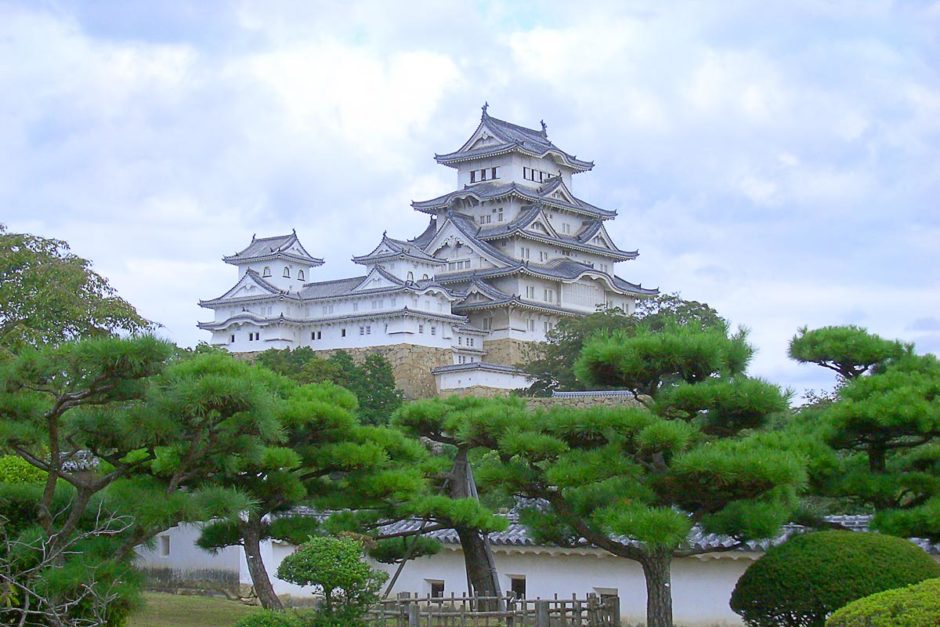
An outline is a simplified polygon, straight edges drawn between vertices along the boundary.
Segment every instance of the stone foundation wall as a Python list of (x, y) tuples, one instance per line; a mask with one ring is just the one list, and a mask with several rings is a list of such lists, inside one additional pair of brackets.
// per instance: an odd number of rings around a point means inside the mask
[[(397, 387), (402, 390), (405, 399), (412, 400), (437, 396), (438, 393), (435, 380), (431, 370), (437, 367), (453, 363), (453, 350), (405, 344), (396, 345), (344, 349), (357, 363), (361, 363), (370, 354), (377, 353), (383, 355), (391, 365)], [(327, 358), (337, 350), (315, 351), (318, 356)]]
[(538, 349), (538, 344), (534, 342), (528, 342), (516, 339), (506, 338), (494, 340), (484, 340), (483, 347), (486, 352), (483, 360), (489, 363), (514, 366), (526, 363), (535, 353)]
[(529, 407), (534, 409), (538, 408), (565, 407), (580, 409), (586, 409), (594, 407), (643, 407), (642, 403), (629, 396), (583, 396), (579, 397), (563, 397), (565, 398), (551, 397), (527, 398), (526, 401)]

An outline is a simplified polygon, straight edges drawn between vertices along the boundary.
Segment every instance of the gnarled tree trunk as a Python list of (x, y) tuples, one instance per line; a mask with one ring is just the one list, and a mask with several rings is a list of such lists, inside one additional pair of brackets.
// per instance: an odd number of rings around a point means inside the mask
[[(470, 595), (493, 597), (502, 596), (494, 559), (485, 534), (475, 528), (455, 527), (463, 551), (468, 579), (473, 590), (468, 591)], [(468, 452), (465, 447), (460, 447), (455, 458), (450, 484), (450, 497), (455, 498), (477, 498), (477, 493), (475, 484), (467, 457)], [(480, 609), (495, 609), (496, 602), (487, 604), (494, 606)]]
[(672, 627), (673, 623), (671, 587), (671, 555), (669, 551), (661, 551), (651, 550), (640, 561), (645, 576), (647, 591), (647, 627)]
[(283, 606), (274, 589), (262, 559), (260, 548), (261, 536), (263, 526), (260, 517), (256, 514), (249, 514), (248, 520), (241, 523), (241, 532), (247, 565), (255, 591), (262, 606), (266, 609), (281, 610)]

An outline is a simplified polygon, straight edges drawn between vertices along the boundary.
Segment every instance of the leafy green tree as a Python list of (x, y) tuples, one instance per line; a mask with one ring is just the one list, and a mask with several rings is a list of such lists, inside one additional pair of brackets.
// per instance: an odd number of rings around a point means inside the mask
[(153, 324), (140, 316), (135, 308), (117, 295), (106, 279), (92, 270), (90, 262), (71, 253), (66, 242), (28, 234), (10, 233), (0, 224), (0, 348), (14, 351), (29, 345), (35, 346), (84, 337), (107, 335), (119, 331), (134, 333), (151, 329)]
[(394, 411), (401, 406), (403, 398), (401, 391), (397, 389), (391, 366), (385, 357), (378, 353), (369, 353), (361, 365), (356, 363), (347, 351), (336, 351), (328, 358), (320, 357), (308, 347), (301, 347), (296, 349), (268, 350), (258, 354), (256, 361), (276, 372), (303, 384), (331, 382), (351, 390), (358, 402), (357, 414), (363, 423), (377, 425), (387, 424)]
[[(683, 300), (676, 294), (665, 294), (637, 301), (636, 310), (631, 314), (626, 314), (618, 308), (603, 310), (587, 316), (563, 319), (547, 334), (547, 340), (531, 351), (531, 358), (524, 368), (535, 380), (528, 390), (529, 395), (548, 396), (553, 391), (585, 390), (587, 384), (576, 376), (574, 365), (586, 341), (596, 335), (610, 336), (617, 332), (630, 335), (645, 331), (658, 332), (672, 326), (686, 327), (703, 330), (727, 328), (727, 323), (707, 304)], [(594, 384), (594, 387), (610, 388), (608, 384)]]
[(878, 534), (843, 531), (825, 531), (799, 535), (770, 550), (747, 569), (736, 585), (730, 601), (731, 608), (743, 618), (746, 624), (755, 627), (780, 626), (784, 627), (823, 626), (830, 614), (854, 600), (879, 592), (940, 576), (940, 567), (926, 552), (906, 540)]
[(493, 556), (486, 536), (489, 532), (503, 530), (507, 523), (480, 503), (471, 463), (471, 457), (475, 442), (465, 437), (464, 429), (471, 417), (491, 416), (495, 421), (505, 409), (520, 409), (521, 401), (488, 401), (471, 397), (449, 397), (444, 399), (426, 399), (404, 405), (393, 417), (392, 423), (406, 434), (434, 444), (438, 464), (428, 467), (429, 477), (436, 490), (424, 498), (416, 500), (402, 511), (401, 516), (415, 516), (424, 520), (429, 524), (418, 532), (428, 532), (440, 529), (454, 529), (458, 536), (472, 593), (484, 597), (501, 597), (501, 590)]
[[(219, 352), (209, 352), (166, 365), (173, 348), (151, 337), (127, 339), (103, 338), (26, 351), (2, 366), (0, 385), (0, 443), (47, 474), (29, 533), (39, 534), (44, 553), (58, 557), (51, 562), (57, 567), (35, 573), (40, 579), (74, 560), (97, 556), (73, 572), (73, 581), (125, 566), (133, 555), (134, 547), (174, 524), (236, 514), (250, 509), (250, 503), (236, 488), (225, 486), (217, 477), (244, 465), (287, 455), (276, 447), (284, 436), (269, 385), (257, 368)], [(68, 551), (77, 538), (90, 539), (80, 524), (97, 510), (115, 513), (113, 520), (123, 521), (119, 533), (110, 534), (107, 551), (94, 553)], [(64, 506), (55, 500), (64, 488), (70, 495)]]
[(322, 510), (367, 510), (375, 518), (386, 515), (424, 489), (424, 480), (418, 465), (426, 453), (419, 443), (408, 440), (395, 430), (361, 425), (354, 415), (356, 400), (349, 391), (330, 383), (302, 386), (256, 366), (254, 376), (270, 391), (273, 415), (279, 423), (280, 438), (252, 456), (243, 455), (238, 463), (225, 466), (210, 476), (213, 482), (239, 490), (252, 500), (252, 507), (235, 519), (219, 520), (205, 527), (199, 541), (200, 546), (210, 550), (237, 544), (243, 546), (256, 592), (264, 608), (281, 609), (281, 604), (275, 593), (261, 556), (260, 541), (271, 536), (297, 543), (320, 531), (318, 519), (307, 515), (292, 515), (290, 511), (303, 504)]
[[(729, 337), (719, 330), (694, 331), (687, 328), (629, 335), (597, 336), (587, 342), (575, 369), (593, 383), (614, 384), (631, 390), (640, 401), (633, 407), (584, 409), (558, 408), (534, 413), (499, 402), (487, 411), (468, 412), (445, 428), (468, 446), (490, 450), (477, 474), (484, 486), (504, 489), (513, 495), (531, 498), (544, 505), (524, 511), (523, 521), (539, 539), (571, 546), (583, 541), (641, 564), (647, 583), (647, 624), (656, 627), (672, 624), (670, 560), (716, 550), (690, 544), (688, 538), (694, 526), (730, 536), (738, 542), (775, 535), (797, 505), (796, 495), (806, 482), (805, 459), (779, 437), (768, 441), (759, 430), (787, 406), (778, 388), (743, 375), (751, 351), (741, 334)], [(725, 549), (740, 546), (733, 541)]]
[(387, 576), (384, 572), (375, 570), (363, 560), (363, 548), (360, 543), (349, 538), (313, 537), (282, 561), (278, 569), (278, 577), (300, 586), (318, 586), (325, 597), (317, 611), (320, 619), (317, 624), (340, 627), (364, 625), (362, 618), (366, 612), (378, 599), (378, 593)]
[(893, 359), (912, 354), (913, 346), (896, 341), (889, 341), (856, 326), (832, 326), (811, 330), (803, 326), (791, 340), (789, 347), (789, 357), (801, 363), (812, 363), (833, 371), (846, 380), (854, 379)]
[(846, 382), (839, 389), (835, 400), (819, 414), (818, 437), (839, 454), (839, 465), (828, 469), (826, 480), (819, 485), (823, 495), (860, 502), (877, 512), (871, 524), (876, 529), (897, 535), (940, 538), (940, 373), (940, 363), (934, 355), (914, 355), (911, 346), (886, 340), (855, 327), (829, 327), (813, 331), (801, 330), (791, 344), (791, 354), (801, 355), (802, 359), (839, 372)]

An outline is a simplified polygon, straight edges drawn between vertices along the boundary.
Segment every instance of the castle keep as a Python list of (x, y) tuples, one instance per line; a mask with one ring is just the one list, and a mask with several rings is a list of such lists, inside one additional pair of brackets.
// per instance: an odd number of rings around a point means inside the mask
[(411, 207), (430, 216), (426, 230), (413, 239), (396, 239), (384, 234), (374, 250), (352, 260), (363, 267), (362, 275), (333, 281), (314, 281), (316, 269), (325, 262), (305, 250), (296, 233), (253, 239), (245, 249), (222, 260), (238, 268), (238, 282), (221, 296), (198, 303), (214, 312), (214, 320), (197, 325), (212, 333), (211, 343), (236, 353), (307, 346), (317, 351), (382, 352), (392, 363), (400, 387), (412, 398), (469, 389), (512, 389), (527, 386), (527, 377), (515, 368), (529, 343), (544, 340), (547, 332), (563, 317), (584, 315), (605, 307), (633, 311), (636, 299), (658, 293), (615, 275), (615, 264), (637, 258), (638, 252), (617, 248), (604, 226), (618, 214), (583, 201), (573, 194), (573, 176), (591, 170), (594, 165), (560, 149), (549, 140), (544, 122), (538, 131), (491, 117), (485, 105), (478, 127), (457, 151), (435, 155), (437, 163), (457, 170), (457, 190), (433, 199), (413, 202)]

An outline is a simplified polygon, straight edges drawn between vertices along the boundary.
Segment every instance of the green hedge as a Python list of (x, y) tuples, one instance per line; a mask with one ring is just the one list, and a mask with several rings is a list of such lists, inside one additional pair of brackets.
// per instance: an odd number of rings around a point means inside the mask
[(44, 482), (47, 477), (47, 473), (37, 468), (18, 456), (14, 455), (2, 455), (0, 458), (0, 483), (11, 484), (24, 484)]
[(916, 583), (931, 578), (940, 577), (940, 566), (924, 551), (905, 539), (877, 534), (842, 531), (826, 531), (795, 536), (787, 542), (771, 549), (747, 569), (732, 593), (731, 608), (743, 618), (745, 623), (754, 627), (824, 625), (827, 617), (836, 610), (855, 600), (875, 593)]
[(838, 610), (832, 615), (827, 623), (827, 627), (918, 627), (930, 625), (940, 625), (940, 579), (930, 579), (914, 585), (882, 592), (857, 600)]

